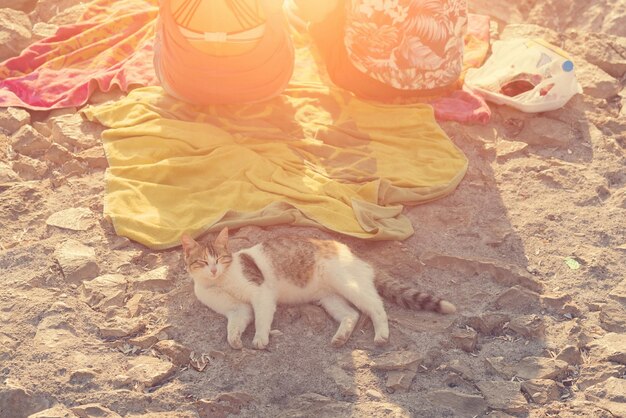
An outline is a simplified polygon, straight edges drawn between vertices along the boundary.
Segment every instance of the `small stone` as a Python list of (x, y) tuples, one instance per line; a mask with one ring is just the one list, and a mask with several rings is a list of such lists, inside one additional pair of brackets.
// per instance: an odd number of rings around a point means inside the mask
[(499, 295), (496, 301), (496, 307), (499, 309), (505, 309), (510, 311), (514, 311), (528, 313), (540, 310), (540, 297), (537, 293), (524, 288), (520, 286), (513, 286)]
[(179, 366), (183, 366), (189, 364), (190, 357), (191, 353), (190, 349), (177, 342), (173, 340), (162, 340), (155, 343), (153, 347), (155, 350), (169, 358), (175, 365)]
[(623, 334), (615, 333), (609, 333), (601, 338), (590, 343), (589, 345), (592, 355), (603, 360), (616, 362), (622, 364), (626, 364), (626, 339)]
[(366, 395), (371, 398), (376, 400), (380, 400), (383, 399), (383, 394), (376, 390), (372, 389), (368, 389), (366, 392)]
[(55, 35), (58, 29), (58, 25), (51, 24), (44, 22), (38, 22), (33, 25), (32, 32), (33, 39), (38, 40), (50, 37)]
[(167, 266), (163, 266), (149, 271), (136, 278), (131, 280), (131, 285), (133, 289), (138, 290), (160, 291), (165, 290), (172, 286), (173, 282), (168, 277), (169, 268)]
[(583, 391), (590, 387), (606, 380), (611, 377), (623, 377), (626, 373), (626, 366), (619, 364), (608, 362), (603, 362), (605, 363), (586, 364), (581, 369), (577, 380), (576, 385), (580, 391)]
[(106, 274), (98, 277), (92, 280), (83, 282), (82, 287), (82, 297), (86, 302), (90, 306), (94, 309), (101, 310), (114, 306), (122, 306), (126, 293), (127, 282), (123, 275), (117, 274)]
[(609, 297), (623, 304), (626, 304), (626, 279), (623, 279), (617, 286), (613, 288), (609, 294)]
[(31, 392), (20, 387), (10, 384), (0, 384), (0, 415), (4, 417), (19, 418), (26, 417), (37, 412), (44, 410), (50, 407), (50, 402), (44, 397), (32, 394)]
[(485, 359), (485, 365), (487, 369), (490, 373), (498, 375), (506, 379), (511, 379), (515, 373), (510, 361), (507, 360), (503, 357), (489, 357)]
[(141, 355), (130, 359), (129, 361), (130, 369), (126, 372), (130, 378), (145, 388), (155, 386), (160, 384), (174, 374), (176, 370), (176, 366), (170, 362), (159, 359), (154, 357)]
[(485, 398), (489, 407), (498, 410), (502, 410), (509, 413), (518, 414), (524, 413), (528, 408), (527, 402), (521, 392), (520, 382), (504, 381), (482, 381), (475, 383)]
[(482, 415), (487, 410), (488, 406), (486, 401), (481, 395), (471, 395), (450, 390), (437, 390), (429, 393), (428, 396), (433, 403), (445, 408), (451, 409), (453, 411), (459, 416), (471, 416)]
[(13, 107), (6, 108), (0, 109), (0, 128), (5, 131), (7, 135), (11, 135), (17, 131), (24, 126), (30, 123), (31, 118), (29, 113), (25, 110), (21, 108)]
[(503, 325), (510, 321), (510, 317), (508, 315), (501, 313), (490, 312), (488, 313), (484, 313), (477, 317), (472, 317), (468, 319), (467, 324), (471, 327), (477, 330), (484, 335), (494, 335), (498, 333), (502, 330)]
[(462, 363), (459, 359), (454, 359), (446, 364), (446, 368), (461, 376), (465, 379), (469, 381), (473, 381), (477, 380), (475, 374), (470, 367), (466, 363)]
[(58, 166), (62, 166), (69, 161), (73, 160), (75, 157), (71, 152), (61, 145), (56, 143), (52, 143), (45, 153), (44, 158), (51, 163)]
[(358, 396), (359, 393), (355, 383), (354, 378), (350, 377), (344, 370), (337, 366), (332, 366), (326, 370), (339, 389), (340, 393), (345, 396)]
[(496, 157), (498, 162), (502, 163), (510, 159), (525, 155), (524, 154), (524, 151), (528, 148), (528, 144), (524, 142), (510, 141), (499, 139), (496, 145)]
[(71, 113), (54, 117), (50, 119), (49, 124), (51, 128), (52, 140), (62, 145), (71, 150), (75, 148), (82, 150), (90, 148), (98, 144), (100, 140), (100, 134), (104, 128), (97, 124), (83, 119), (79, 113)]
[(242, 392), (233, 392), (229, 393), (223, 393), (211, 400), (202, 399), (194, 403), (200, 418), (225, 418), (230, 416), (239, 414), (242, 408), (246, 407), (254, 402), (254, 398), (246, 393)]
[(516, 139), (523, 141), (531, 145), (548, 146), (565, 147), (569, 144), (575, 141), (577, 134), (571, 125), (555, 119), (539, 116), (534, 117), (527, 119), (523, 129)]
[(129, 376), (125, 374), (119, 374), (114, 377), (112, 381), (113, 386), (118, 387), (116, 388), (121, 388), (130, 386), (132, 383), (132, 378)]
[(88, 168), (87, 164), (81, 161), (75, 160), (77, 159), (73, 159), (66, 162), (59, 168), (59, 172), (67, 177), (79, 176), (88, 173)]
[(619, 303), (614, 301), (610, 301), (603, 306), (602, 306), (599, 318), (601, 327), (606, 330), (611, 332), (626, 333), (626, 309)]
[(15, 171), (3, 162), (0, 162), (0, 184), (7, 183), (16, 182), (20, 181), (20, 178)]
[(463, 329), (455, 329), (452, 333), (451, 338), (454, 345), (464, 351), (468, 352), (472, 352), (476, 349), (477, 339), (477, 332), (473, 330)]
[(59, 404), (51, 408), (46, 409), (37, 413), (29, 415), (28, 418), (75, 418), (79, 417), (68, 408), (65, 405)]
[(145, 323), (136, 321), (135, 322), (125, 321), (115, 318), (99, 328), (100, 336), (103, 338), (121, 338), (130, 336), (135, 335), (142, 331), (145, 327)]
[(126, 308), (128, 309), (130, 318), (135, 317), (140, 313), (142, 309), (142, 305), (141, 303), (144, 297), (142, 294), (134, 294), (126, 303)]
[(165, 327), (161, 328), (153, 331), (148, 334), (132, 338), (127, 341), (131, 344), (135, 345), (143, 349), (149, 348), (155, 344), (159, 341), (170, 339), (166, 330), (170, 327), (168, 326)]
[(5, 8), (0, 8), (0, 63), (11, 57), (19, 55), (25, 47), (29, 45), (32, 37), (31, 33), (32, 25), (28, 15), (22, 11)]
[(564, 361), (542, 357), (525, 357), (514, 366), (515, 375), (523, 379), (558, 379), (562, 377), (566, 374), (569, 365)]
[(60, 211), (50, 215), (46, 221), (46, 225), (77, 231), (86, 231), (94, 225), (94, 221), (93, 214), (90, 209), (81, 207), (77, 208), (71, 208)]
[(121, 418), (121, 416), (113, 411), (97, 403), (92, 403), (73, 407), (70, 409), (80, 418)]
[(95, 251), (91, 248), (73, 239), (69, 239), (63, 243), (55, 250), (54, 255), (60, 266), (64, 276), (67, 281), (77, 284), (85, 280), (95, 278), (100, 272), (99, 266), (96, 262)]
[(104, 153), (104, 149), (100, 146), (94, 146), (94, 147), (80, 152), (76, 157), (87, 164), (89, 168), (96, 169), (105, 169), (109, 166), (106, 157)]
[(611, 377), (610, 378), (587, 389), (584, 394), (587, 399), (595, 403), (602, 408), (609, 411), (614, 417), (622, 417), (626, 416), (626, 379)]
[(571, 365), (580, 365), (583, 361), (582, 354), (578, 348), (572, 345), (568, 345), (557, 355), (556, 359), (564, 361)]
[(80, 369), (71, 373), (69, 380), (70, 384), (77, 384), (82, 385), (90, 382), (96, 377), (96, 373), (90, 369)]
[(387, 373), (386, 387), (393, 392), (403, 389), (404, 391), (408, 391), (414, 378), (416, 375), (416, 370), (392, 370)]
[(545, 330), (545, 325), (542, 317), (532, 314), (534, 315), (522, 315), (514, 317), (509, 324), (508, 328), (520, 335), (527, 338), (535, 338), (544, 336)]
[(48, 166), (43, 162), (23, 155), (19, 155), (17, 159), (12, 162), (12, 170), (16, 173), (24, 180), (30, 181), (31, 180), (40, 180), (44, 178), (48, 170)]
[(31, 126), (27, 124), (23, 126), (11, 136), (11, 145), (14, 151), (20, 154), (32, 157), (37, 157), (43, 155), (45, 152), (51, 145), (50, 141), (42, 135)]
[(560, 391), (558, 385), (555, 381), (547, 379), (530, 379), (521, 383), (521, 390), (528, 395), (532, 402), (543, 405), (550, 402), (560, 400)]
[(377, 370), (403, 370), (405, 369), (416, 370), (424, 359), (419, 353), (408, 351), (395, 351), (386, 353), (373, 359), (372, 369)]

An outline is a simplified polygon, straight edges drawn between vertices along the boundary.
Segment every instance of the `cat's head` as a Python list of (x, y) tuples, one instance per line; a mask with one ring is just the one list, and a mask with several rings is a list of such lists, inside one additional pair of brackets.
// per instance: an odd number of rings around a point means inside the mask
[(228, 229), (224, 228), (213, 242), (204, 244), (198, 242), (188, 235), (183, 235), (181, 240), (186, 268), (189, 273), (195, 281), (206, 286), (210, 286), (215, 281), (223, 274), (232, 262), (232, 255), (228, 247)]

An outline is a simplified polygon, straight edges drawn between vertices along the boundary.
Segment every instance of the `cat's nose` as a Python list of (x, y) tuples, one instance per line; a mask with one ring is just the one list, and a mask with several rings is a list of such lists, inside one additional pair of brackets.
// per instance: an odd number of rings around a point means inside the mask
[(210, 271), (214, 276), (217, 272), (217, 266), (211, 266)]

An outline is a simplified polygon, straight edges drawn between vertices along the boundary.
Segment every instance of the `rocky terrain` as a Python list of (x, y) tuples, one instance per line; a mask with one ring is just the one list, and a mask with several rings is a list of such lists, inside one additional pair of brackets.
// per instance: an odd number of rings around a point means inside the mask
[[(102, 212), (106, 163), (100, 139), (101, 126), (83, 120), (77, 108), (37, 113), (14, 108), (0, 110), (0, 417), (310, 417), (470, 417), (487, 415), (491, 417), (617, 417), (626, 415), (626, 0), (528, 0), (520, 2), (470, 2), (473, 11), (492, 15), (494, 39), (540, 36), (572, 53), (584, 92), (558, 111), (532, 115), (494, 105), (492, 121), (487, 126), (467, 126), (451, 122), (441, 125), (470, 159), (469, 171), (457, 190), (447, 198), (406, 210), (417, 232), (407, 241), (368, 243), (336, 236), (372, 263), (455, 303), (460, 311), (452, 316), (410, 311), (388, 304), (392, 342), (385, 348), (373, 347), (371, 324), (366, 321), (344, 348), (334, 349), (329, 345), (336, 324), (317, 306), (283, 307), (276, 314), (269, 350), (251, 350), (252, 328), (244, 334), (244, 350), (231, 350), (225, 339), (225, 320), (196, 301), (178, 249), (156, 252), (116, 235)], [(53, 32), (60, 25), (74, 22), (85, 6), (75, 0), (2, 0), (0, 11), (0, 61), (17, 54), (30, 43)], [(315, 229), (246, 227), (234, 232), (235, 250), (285, 232), (322, 237), (330, 235)], [(113, 99), (123, 93), (96, 93), (90, 103)]]

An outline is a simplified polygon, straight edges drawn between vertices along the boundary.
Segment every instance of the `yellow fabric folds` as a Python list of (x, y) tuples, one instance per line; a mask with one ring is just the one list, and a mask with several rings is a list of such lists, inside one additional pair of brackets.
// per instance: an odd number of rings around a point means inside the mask
[(110, 128), (103, 133), (103, 142), (110, 167), (106, 176), (105, 215), (112, 219), (116, 232), (154, 249), (163, 249), (178, 245), (181, 234), (187, 232), (194, 236), (226, 226), (288, 224), (317, 226), (355, 237), (380, 240), (404, 239), (413, 233), (412, 224), (402, 213), (402, 206), (427, 202), (450, 193), (460, 182), (467, 168), (467, 159), (435, 122), (432, 108), (426, 105), (390, 106), (367, 104), (317, 83), (295, 83), (281, 96), (270, 102), (252, 105), (196, 107), (184, 104), (166, 96), (159, 86), (136, 89), (120, 101), (86, 109), (84, 115)]

